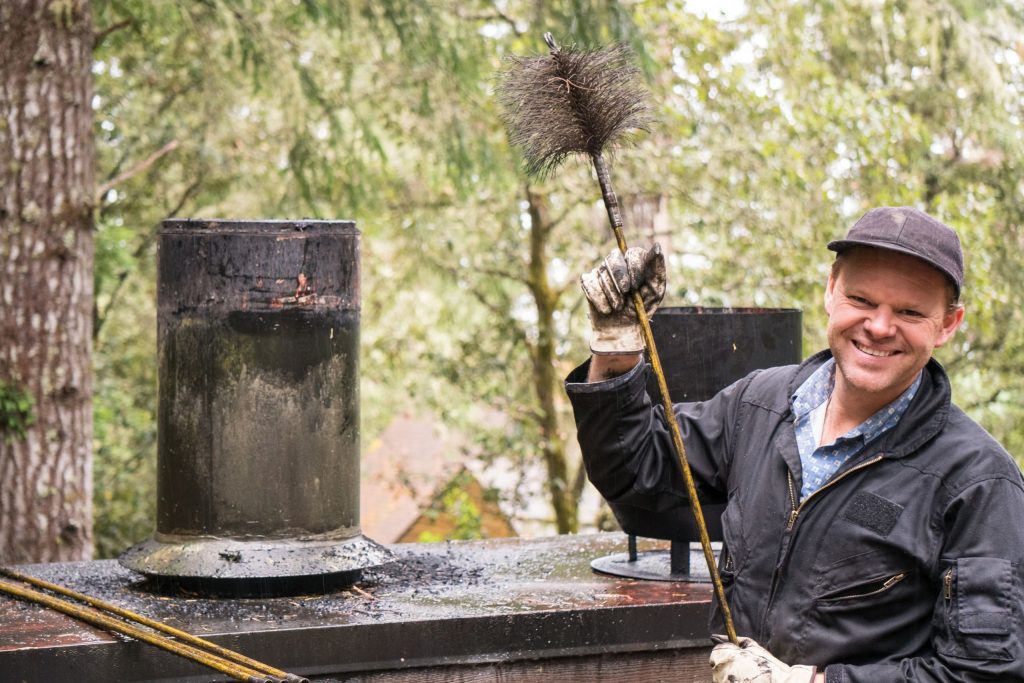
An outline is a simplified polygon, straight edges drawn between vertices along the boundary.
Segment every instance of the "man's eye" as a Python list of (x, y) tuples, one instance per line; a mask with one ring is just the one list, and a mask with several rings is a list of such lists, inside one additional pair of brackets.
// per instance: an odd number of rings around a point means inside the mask
[(924, 315), (918, 311), (911, 309), (905, 309), (902, 314), (908, 317), (921, 317)]
[(857, 296), (849, 296), (848, 298), (852, 301), (858, 304), (863, 305), (868, 305), (869, 301), (861, 297)]

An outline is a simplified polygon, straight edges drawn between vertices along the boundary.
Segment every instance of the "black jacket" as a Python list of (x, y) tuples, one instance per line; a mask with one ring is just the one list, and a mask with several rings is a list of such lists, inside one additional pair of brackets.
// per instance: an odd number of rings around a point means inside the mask
[[(934, 359), (926, 367), (919, 391), (899, 423), (851, 460), (819, 490), (800, 503), (801, 470), (789, 397), (830, 355), (826, 350), (801, 364), (754, 372), (707, 401), (674, 406), (701, 500), (728, 497), (720, 568), (737, 633), (754, 638), (787, 664), (817, 664), (830, 682), (947, 681), (1024, 681), (1024, 485), (1019, 468), (997, 442), (950, 401), (949, 381)], [(652, 407), (646, 391), (646, 365), (604, 383), (585, 384), (587, 363), (569, 374), (565, 386), (575, 411), (579, 440), (590, 480), (608, 500), (657, 510), (686, 504), (682, 475), (661, 406)], [(711, 628), (724, 633), (716, 604)]]

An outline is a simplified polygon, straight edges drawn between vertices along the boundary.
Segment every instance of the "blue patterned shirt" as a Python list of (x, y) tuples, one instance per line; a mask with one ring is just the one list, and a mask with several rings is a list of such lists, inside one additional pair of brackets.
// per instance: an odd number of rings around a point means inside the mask
[(819, 446), (827, 401), (833, 390), (835, 379), (835, 359), (830, 359), (805, 380), (790, 399), (795, 418), (795, 430), (802, 470), (801, 501), (823, 485), (847, 462), (868, 444), (896, 425), (908, 407), (920, 385), (921, 374), (902, 395), (832, 443)]

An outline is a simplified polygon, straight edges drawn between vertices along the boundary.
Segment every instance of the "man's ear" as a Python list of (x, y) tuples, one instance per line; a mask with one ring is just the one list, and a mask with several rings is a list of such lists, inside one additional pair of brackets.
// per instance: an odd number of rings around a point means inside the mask
[(958, 305), (953, 310), (948, 311), (944, 314), (941, 327), (935, 344), (935, 348), (941, 347), (945, 344), (952, 338), (962, 322), (966, 311), (962, 305)]
[(825, 310), (828, 315), (831, 315), (833, 303), (835, 296), (835, 286), (836, 282), (835, 278), (834, 271), (830, 271), (827, 282), (824, 294), (824, 304)]

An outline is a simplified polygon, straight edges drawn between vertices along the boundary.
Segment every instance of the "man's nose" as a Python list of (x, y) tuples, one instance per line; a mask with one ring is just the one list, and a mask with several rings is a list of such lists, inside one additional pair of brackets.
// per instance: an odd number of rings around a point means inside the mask
[(885, 307), (879, 306), (869, 313), (865, 321), (865, 330), (872, 336), (876, 338), (892, 337), (895, 333), (895, 318), (892, 311)]

